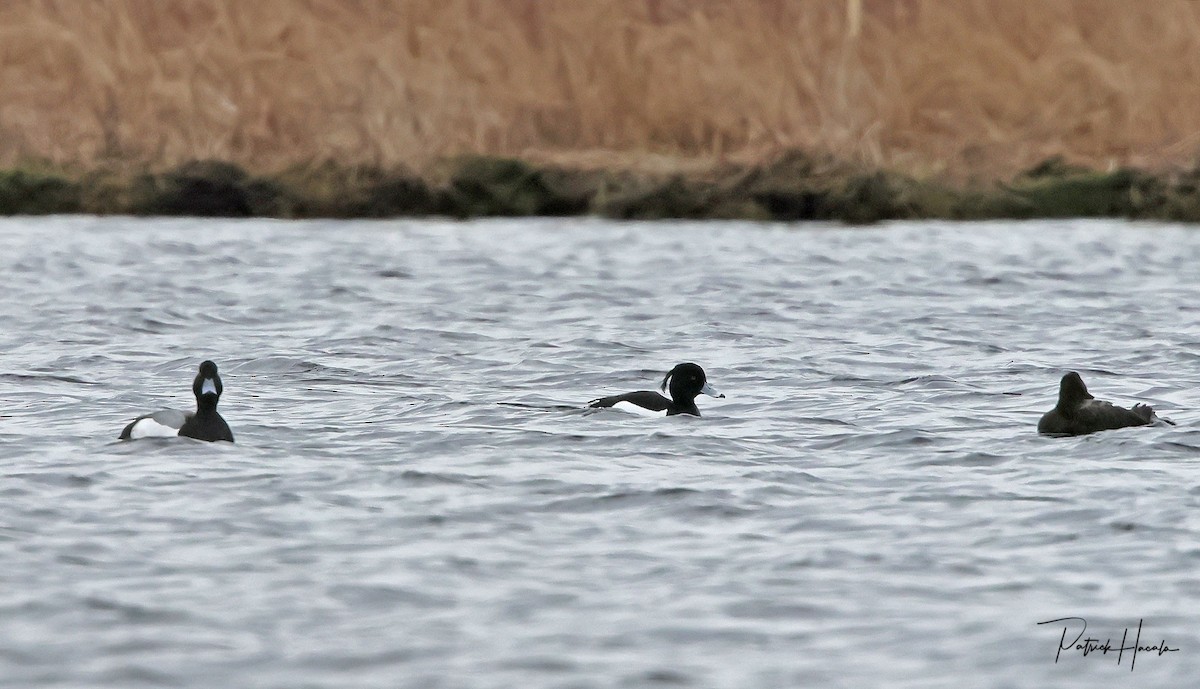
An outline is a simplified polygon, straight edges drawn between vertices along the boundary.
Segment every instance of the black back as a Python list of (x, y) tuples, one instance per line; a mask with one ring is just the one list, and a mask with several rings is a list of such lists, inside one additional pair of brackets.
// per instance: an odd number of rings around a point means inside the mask
[(656, 412), (666, 410), (671, 415), (672, 402), (657, 392), (651, 391), (638, 391), (596, 399), (589, 402), (589, 406), (595, 408), (604, 408), (611, 407), (621, 402), (628, 402), (637, 406)]

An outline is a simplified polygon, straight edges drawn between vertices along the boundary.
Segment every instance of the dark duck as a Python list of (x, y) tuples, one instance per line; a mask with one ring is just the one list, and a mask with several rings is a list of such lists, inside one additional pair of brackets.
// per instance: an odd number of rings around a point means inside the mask
[(1109, 402), (1095, 399), (1077, 372), (1068, 372), (1061, 380), (1057, 406), (1041, 417), (1038, 426), (1039, 433), (1050, 435), (1065, 436), (1081, 435), (1106, 430), (1148, 425), (1160, 420), (1173, 425), (1169, 420), (1158, 417), (1150, 406), (1138, 403), (1130, 409), (1117, 406)]

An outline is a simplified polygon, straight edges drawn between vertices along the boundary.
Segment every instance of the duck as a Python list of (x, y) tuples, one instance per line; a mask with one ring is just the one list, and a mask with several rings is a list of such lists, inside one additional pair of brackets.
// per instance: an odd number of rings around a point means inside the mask
[(662, 392), (669, 390), (670, 398), (654, 391), (639, 391), (593, 399), (587, 405), (592, 408), (615, 408), (638, 413), (669, 416), (676, 415), (690, 415), (699, 417), (701, 414), (695, 402), (696, 396), (703, 394), (716, 398), (726, 397), (708, 383), (705, 372), (701, 366), (691, 362), (678, 364), (665, 374), (659, 388)]
[(217, 405), (224, 388), (216, 364), (209, 359), (200, 364), (198, 372), (193, 382), (192, 390), (196, 399), (196, 411), (191, 413), (168, 409), (138, 417), (123, 428), (119, 440), (132, 440), (149, 437), (186, 437), (209, 442), (220, 441), (235, 442), (229, 426), (217, 410)]
[(1038, 424), (1038, 433), (1059, 436), (1075, 436), (1101, 431), (1128, 427), (1149, 425), (1158, 420), (1174, 425), (1171, 421), (1158, 417), (1151, 406), (1136, 403), (1131, 409), (1118, 406), (1106, 401), (1098, 400), (1090, 393), (1080, 375), (1075, 372), (1068, 372), (1061, 379), (1057, 406), (1042, 416)]

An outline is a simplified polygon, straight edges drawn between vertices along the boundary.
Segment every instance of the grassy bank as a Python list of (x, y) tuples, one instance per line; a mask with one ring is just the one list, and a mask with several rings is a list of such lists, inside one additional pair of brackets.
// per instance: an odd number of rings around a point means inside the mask
[(416, 165), (463, 154), (550, 160), (566, 165), (597, 150), (637, 161), (657, 155), (680, 161), (762, 163), (793, 149), (820, 151), (854, 163), (917, 174), (1004, 179), (1055, 154), (1102, 170), (1121, 165), (1155, 169), (1193, 166), (1200, 146), (1200, 4), (1186, 0), (953, 0), (488, 0), (253, 0), (52, 2), (47, 0), (13, 0), (0, 5), (0, 167), (35, 159), (88, 167), (123, 164), (172, 167), (193, 159), (226, 159), (258, 174), (307, 161), (331, 160), (344, 167)]
[(161, 172), (103, 167), (81, 172), (41, 165), (0, 171), (0, 214), (72, 213), (300, 218), (373, 218), (440, 215), (453, 217), (594, 215), (618, 219), (665, 219), (832, 220), (858, 224), (890, 219), (972, 219), (1058, 217), (1119, 217), (1200, 222), (1200, 170), (1153, 174), (1131, 168), (1102, 172), (1049, 159), (1001, 183), (967, 185), (878, 170), (827, 156), (791, 152), (757, 165), (724, 164), (685, 173), (641, 169), (567, 167), (505, 158), (470, 156), (443, 160), (419, 175), (402, 168), (327, 165), (289, 168), (273, 174), (252, 174), (232, 163), (196, 160)]

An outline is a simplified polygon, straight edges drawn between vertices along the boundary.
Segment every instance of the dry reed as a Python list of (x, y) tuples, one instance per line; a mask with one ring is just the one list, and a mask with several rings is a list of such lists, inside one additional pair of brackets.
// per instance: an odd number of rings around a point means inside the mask
[(260, 171), (312, 160), (413, 166), (455, 153), (518, 155), (564, 162), (639, 163), (760, 159), (795, 146), (916, 172), (1003, 174), (1056, 154), (1097, 166), (1126, 164), (1155, 167), (1193, 164), (1200, 146), (1200, 3), (1178, 0), (1137, 3), (1120, 0), (586, 0), (94, 0), (11, 0), (0, 4), (0, 165), (35, 158), (83, 166), (111, 160), (167, 165), (194, 158), (222, 158)]

